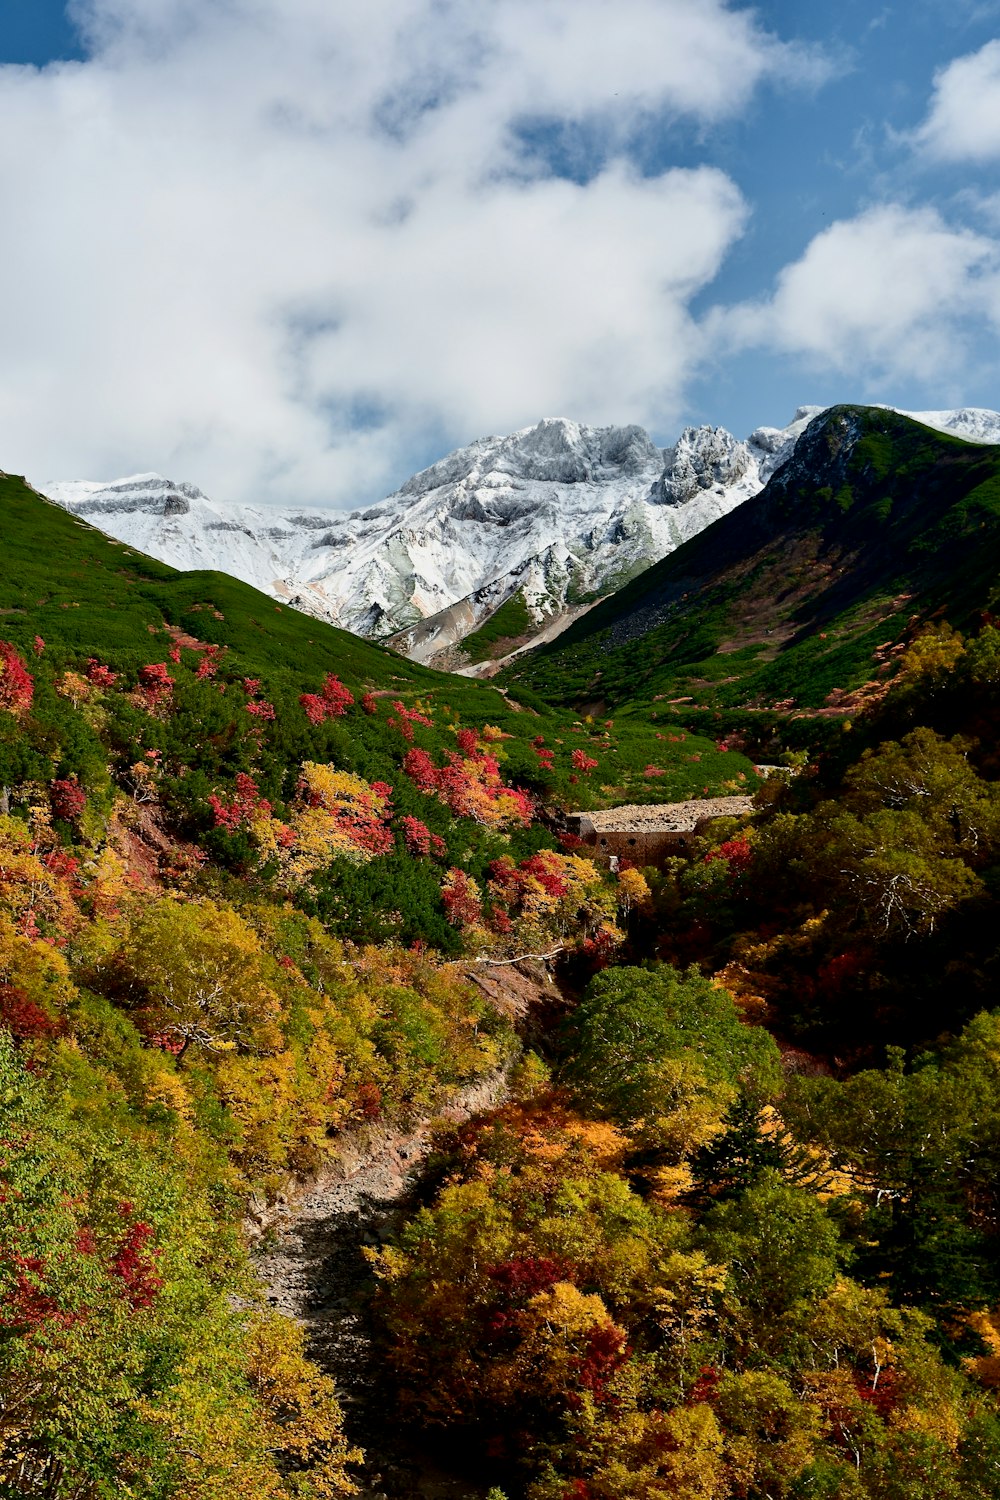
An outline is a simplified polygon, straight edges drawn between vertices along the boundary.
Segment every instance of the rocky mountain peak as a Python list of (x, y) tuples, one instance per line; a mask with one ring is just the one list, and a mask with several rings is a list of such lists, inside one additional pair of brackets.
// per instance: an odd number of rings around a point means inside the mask
[[(753, 495), (794, 457), (796, 471), (829, 459), (848, 408), (799, 407), (786, 428), (759, 427), (746, 441), (715, 425), (689, 426), (664, 450), (638, 425), (592, 427), (554, 416), (508, 435), (480, 438), (416, 474), (383, 502), (351, 513), (216, 505), (193, 485), (146, 473), (104, 484), (85, 481), (40, 485), (42, 492), (132, 546), (179, 568), (222, 568), (265, 591), (362, 635), (407, 635), (402, 648), (424, 660), (461, 639), (513, 595), (519, 594), (533, 624), (541, 628), (627, 581)], [(1000, 441), (1000, 415), (975, 409), (908, 415), (976, 441)]]

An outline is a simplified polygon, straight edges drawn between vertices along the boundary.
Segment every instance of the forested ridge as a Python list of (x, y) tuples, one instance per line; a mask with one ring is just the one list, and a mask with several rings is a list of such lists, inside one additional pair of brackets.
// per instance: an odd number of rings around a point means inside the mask
[[(862, 711), (808, 724), (776, 709), (765, 732), (788, 771), (761, 779), (749, 728), (636, 695), (617, 716), (593, 718), (512, 684), (510, 693), (428, 671), (299, 615), (220, 575), (183, 575), (136, 557), (4, 478), (0, 490), (0, 1132), (0, 1493), (54, 1497), (328, 1496), (356, 1492), (366, 1473), (330, 1379), (311, 1361), (300, 1330), (263, 1300), (241, 1230), (245, 1207), (323, 1169), (343, 1132), (364, 1122), (426, 1119), (457, 1090), (517, 1059), (522, 1042), (474, 981), (476, 964), (546, 953), (563, 986), (563, 1016), (512, 1069), (509, 1102), (438, 1134), (419, 1209), (395, 1239), (371, 1252), (379, 1346), (397, 1421), (448, 1436), (480, 1465), (481, 1492), (540, 1500), (640, 1497), (987, 1497), (1000, 1495), (997, 1168), (1000, 1163), (1000, 1014), (995, 1012), (1000, 854), (1000, 634), (987, 615), (912, 619)], [(565, 810), (754, 790), (754, 814), (721, 824), (661, 869), (607, 871), (565, 829)]]

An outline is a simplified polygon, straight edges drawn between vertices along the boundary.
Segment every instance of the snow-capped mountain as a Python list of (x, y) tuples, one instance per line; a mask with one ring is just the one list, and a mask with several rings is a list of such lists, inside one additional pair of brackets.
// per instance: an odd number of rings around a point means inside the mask
[[(385, 638), (418, 660), (430, 660), (460, 640), (511, 596), (520, 593), (537, 628), (564, 616), (583, 600), (612, 590), (757, 492), (790, 454), (818, 407), (801, 407), (787, 428), (760, 428), (744, 441), (719, 427), (687, 427), (672, 447), (659, 449), (640, 426), (591, 428), (551, 418), (508, 436), (482, 438), (415, 475), (385, 501), (354, 513), (216, 505), (193, 486), (148, 473), (107, 483), (72, 481), (38, 485), (44, 494), (128, 545), (181, 569), (218, 569), (358, 634)], [(1000, 442), (1000, 415), (978, 409), (912, 414), (925, 423), (981, 442)]]

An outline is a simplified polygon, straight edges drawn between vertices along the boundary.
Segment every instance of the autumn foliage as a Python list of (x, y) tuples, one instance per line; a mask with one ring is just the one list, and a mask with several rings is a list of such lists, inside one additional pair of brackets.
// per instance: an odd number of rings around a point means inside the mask
[(533, 803), (524, 791), (504, 784), (496, 756), (486, 752), (463, 755), (456, 752), (449, 753), (443, 766), (437, 766), (427, 751), (413, 748), (403, 758), (403, 769), (420, 791), (437, 798), (456, 816), (467, 817), (487, 826), (529, 826), (533, 815)]
[(8, 642), (0, 641), (0, 709), (16, 714), (22, 713), (31, 706), (34, 690), (34, 681), (18, 651)]
[(342, 717), (355, 701), (354, 696), (344, 685), (335, 674), (327, 674), (319, 694), (308, 693), (301, 695), (299, 701), (311, 724), (320, 724), (330, 718)]

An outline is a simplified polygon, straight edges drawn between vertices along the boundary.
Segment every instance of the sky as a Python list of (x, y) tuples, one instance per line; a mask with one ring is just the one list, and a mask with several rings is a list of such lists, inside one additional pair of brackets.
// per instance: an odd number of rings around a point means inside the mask
[(558, 415), (592, 425), (639, 423), (666, 445), (688, 424), (720, 424), (739, 434), (790, 421), (797, 405), (872, 400), (913, 409), (1000, 405), (1000, 0), (766, 0), (752, 8), (733, 0), (83, 0), (0, 0), (0, 467), (38, 482), (159, 471), (223, 501), (352, 507), (375, 500), (454, 447)]

